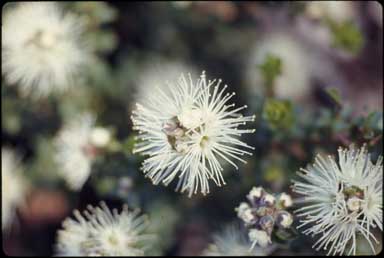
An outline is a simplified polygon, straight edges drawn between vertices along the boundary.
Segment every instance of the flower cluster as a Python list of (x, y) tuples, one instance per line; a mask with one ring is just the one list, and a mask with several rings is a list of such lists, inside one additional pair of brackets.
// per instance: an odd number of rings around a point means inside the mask
[(313, 235), (311, 236), (319, 235), (320, 237), (313, 247), (319, 250), (321, 249), (328, 250), (328, 254), (344, 254), (348, 245), (350, 246), (348, 254), (352, 254), (356, 255), (356, 239), (358, 234), (363, 236), (367, 240), (374, 253), (375, 251), (372, 241), (378, 242), (370, 230), (377, 227), (382, 230), (382, 214), (383, 197), (382, 193), (383, 175), (382, 157), (379, 158), (376, 164), (372, 163), (364, 145), (362, 148), (358, 150), (352, 147), (348, 149), (339, 148), (338, 153), (339, 158), (337, 163), (334, 157), (329, 156), (326, 158), (318, 154), (314, 164), (306, 169), (301, 169), (300, 176), (303, 180), (294, 182), (293, 188), (295, 192), (304, 196), (303, 202), (304, 206), (297, 210), (298, 216), (302, 217), (301, 223), (300, 227), (309, 226), (303, 233)]
[(176, 84), (167, 83), (169, 88), (165, 89), (157, 88), (156, 92), (151, 92), (143, 104), (138, 104), (132, 115), (133, 129), (139, 132), (138, 141), (133, 152), (150, 156), (143, 162), (142, 169), (146, 176), (151, 178), (154, 185), (162, 182), (167, 186), (175, 177), (179, 177), (178, 189), (182, 192), (188, 190), (189, 196), (198, 192), (199, 187), (204, 195), (209, 193), (209, 179), (213, 180), (218, 186), (225, 184), (222, 174), (223, 168), (220, 161), (224, 160), (238, 168), (232, 159), (238, 160), (245, 163), (241, 156), (251, 153), (243, 149), (254, 149), (238, 138), (243, 134), (255, 132), (251, 129), (242, 129), (238, 127), (254, 120), (255, 116), (244, 116), (237, 112), (247, 107), (233, 108), (236, 104), (226, 104), (236, 93), (224, 93), (227, 86), (220, 88), (221, 80), (207, 80), (204, 71), (198, 81), (194, 83), (190, 74), (187, 78), (182, 74)]
[(55, 143), (56, 148), (55, 159), (59, 167), (58, 173), (64, 178), (71, 189), (75, 190), (79, 190), (83, 185), (91, 173), (91, 166), (94, 159), (100, 152), (111, 140), (111, 133), (105, 128), (95, 126), (95, 119), (90, 113), (85, 113), (77, 116), (67, 124), (66, 124), (57, 137)]
[(77, 209), (73, 212), (77, 220), (67, 218), (63, 223), (63, 229), (59, 230), (57, 234), (57, 240), (56, 251), (59, 256), (143, 256), (145, 251), (148, 247), (146, 242), (155, 236), (143, 233), (149, 224), (144, 215), (139, 216), (139, 210), (129, 212), (128, 206), (124, 205), (120, 215), (116, 209), (111, 212), (104, 202), (101, 202), (99, 207), (88, 206), (86, 211), (83, 212), (85, 219)]
[(272, 195), (267, 192), (261, 187), (253, 187), (247, 196), (249, 203), (243, 202), (235, 209), (239, 218), (243, 221), (245, 225), (249, 230), (248, 236), (252, 243), (252, 249), (257, 244), (262, 247), (265, 247), (272, 243), (271, 236), (275, 228), (279, 228), (286, 229), (290, 227), (293, 221), (293, 218), (291, 214), (285, 210), (293, 204), (291, 197), (285, 193), (280, 194), (277, 199)]

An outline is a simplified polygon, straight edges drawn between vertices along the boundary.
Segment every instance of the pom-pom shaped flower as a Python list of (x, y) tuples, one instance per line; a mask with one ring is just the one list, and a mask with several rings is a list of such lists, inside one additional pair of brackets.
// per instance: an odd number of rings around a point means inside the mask
[(60, 91), (64, 90), (70, 86), (74, 77), (88, 59), (88, 53), (81, 39), (82, 29), (82, 22), (70, 13), (64, 14), (59, 5), (55, 2), (25, 2), (6, 7), (2, 22), (2, 70), (8, 83), (13, 84), (19, 84), (22, 94), (31, 94), (37, 97), (44, 96), (54, 91)]
[(193, 83), (192, 78), (181, 75), (176, 84), (168, 83), (168, 87), (163, 90), (159, 88), (146, 98), (145, 103), (138, 104), (132, 115), (133, 129), (139, 131), (138, 142), (134, 148), (134, 152), (150, 156), (143, 162), (142, 169), (147, 177), (151, 178), (154, 185), (163, 182), (166, 186), (177, 176), (179, 180), (177, 187), (181, 192), (188, 190), (190, 196), (200, 190), (204, 195), (209, 193), (209, 179), (213, 180), (218, 186), (225, 184), (222, 174), (223, 169), (219, 159), (225, 160), (237, 168), (233, 160), (245, 162), (241, 157), (245, 154), (252, 154), (244, 149), (254, 149), (238, 138), (243, 134), (255, 132), (254, 130), (238, 128), (242, 125), (254, 120), (254, 116), (243, 116), (237, 112), (247, 107), (233, 108), (235, 104), (226, 104), (236, 94), (224, 93), (227, 86), (220, 88), (221, 80), (207, 80), (204, 71), (198, 81)]
[(262, 247), (265, 247), (272, 243), (271, 236), (275, 228), (278, 228), (283, 230), (290, 228), (293, 222), (293, 218), (291, 214), (285, 210), (285, 209), (290, 207), (293, 203), (291, 197), (285, 193), (280, 194), (276, 200), (276, 197), (268, 193), (261, 187), (253, 187), (247, 196), (249, 203), (243, 202), (235, 209), (239, 218), (243, 221), (245, 226), (249, 229), (248, 236), (253, 245), (250, 247), (254, 248), (256, 244)]
[(356, 240), (358, 234), (362, 235), (368, 242), (374, 252), (372, 241), (377, 241), (371, 231), (372, 228), (379, 227), (382, 231), (382, 190), (383, 176), (382, 157), (379, 158), (376, 164), (372, 163), (364, 145), (360, 150), (352, 148), (348, 149), (339, 148), (338, 153), (338, 161), (333, 157), (329, 156), (325, 158), (320, 155), (317, 156), (314, 165), (302, 170), (299, 174), (303, 181), (295, 181), (293, 187), (294, 191), (304, 196), (303, 201), (303, 207), (297, 210), (298, 216), (302, 217), (301, 223), (300, 227), (310, 226), (302, 233), (321, 236), (313, 247), (318, 250), (323, 249), (328, 250), (328, 254), (345, 254), (347, 245), (351, 245), (348, 254), (356, 254)]
[(26, 184), (21, 174), (21, 168), (19, 162), (19, 160), (11, 150), (2, 147), (1, 156), (1, 166), (2, 186), (1, 190), (2, 200), (2, 230), (7, 229), (12, 222), (12, 220), (15, 215), (16, 208), (20, 206), (24, 201), (26, 190)]
[(266, 248), (262, 248), (258, 247), (251, 250), (250, 247), (251, 244), (244, 233), (240, 228), (239, 225), (233, 224), (227, 226), (223, 231), (213, 236), (213, 243), (208, 246), (203, 252), (203, 256), (267, 256), (273, 251), (274, 247)]
[(76, 117), (65, 125), (55, 140), (56, 151), (55, 156), (55, 160), (59, 166), (58, 173), (64, 178), (71, 189), (76, 190), (80, 189), (88, 178), (91, 172), (91, 166), (93, 161), (96, 157), (111, 140), (110, 132), (106, 129), (101, 127), (95, 127), (95, 120), (93, 116), (87, 112)]
[(120, 214), (116, 209), (111, 211), (104, 202), (100, 202), (100, 207), (92, 207), (90, 204), (84, 212), (84, 216), (77, 210), (73, 211), (76, 219), (67, 218), (63, 223), (63, 228), (58, 231), (57, 236), (56, 253), (61, 256), (143, 256), (145, 251), (148, 247), (145, 243), (155, 236), (143, 233), (149, 223), (144, 215), (139, 216), (139, 210), (129, 211), (126, 204)]

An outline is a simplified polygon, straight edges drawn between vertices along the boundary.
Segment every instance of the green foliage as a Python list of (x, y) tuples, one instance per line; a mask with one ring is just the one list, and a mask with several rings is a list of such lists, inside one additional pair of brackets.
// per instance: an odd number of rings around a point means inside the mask
[(265, 85), (268, 96), (268, 92), (273, 92), (273, 85), (275, 78), (281, 74), (282, 66), (282, 62), (280, 58), (272, 54), (268, 54), (265, 59), (264, 64), (263, 62), (260, 66), (259, 64), (259, 69), (261, 70)]
[(347, 51), (354, 55), (360, 54), (359, 53), (362, 48), (364, 43), (364, 39), (362, 33), (355, 23), (351, 21), (341, 22), (343, 23), (337, 23), (329, 20), (328, 24), (332, 34), (333, 40), (333, 47), (340, 48)]
[(267, 99), (264, 104), (263, 117), (269, 124), (272, 129), (287, 129), (291, 128), (294, 122), (294, 118), (293, 109), (291, 102), (289, 100)]

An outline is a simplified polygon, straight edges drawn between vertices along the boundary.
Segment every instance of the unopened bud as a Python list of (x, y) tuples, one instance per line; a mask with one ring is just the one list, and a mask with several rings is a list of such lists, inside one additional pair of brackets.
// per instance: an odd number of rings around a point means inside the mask
[(263, 192), (263, 188), (261, 187), (253, 187), (247, 196), (247, 197), (251, 202), (261, 197)]
[(109, 143), (111, 139), (111, 135), (109, 131), (105, 128), (101, 127), (97, 127), (93, 128), (90, 134), (90, 143), (96, 147), (104, 147)]
[(274, 224), (274, 220), (272, 216), (268, 215), (266, 215), (259, 220), (259, 224), (261, 228), (262, 229), (267, 232), (272, 232)]
[(269, 194), (265, 194), (261, 199), (261, 203), (262, 205), (271, 206), (275, 204), (275, 197), (273, 195)]
[(283, 228), (289, 228), (292, 224), (293, 223), (293, 219), (292, 215), (288, 212), (284, 211), (280, 211), (277, 215), (276, 222), (277, 220), (277, 225)]
[(282, 193), (280, 196), (279, 200), (282, 204), (284, 208), (288, 208), (288, 207), (292, 206), (293, 202), (291, 196), (285, 193)]
[(271, 243), (271, 239), (269, 235), (264, 231), (263, 230), (251, 229), (248, 234), (250, 241), (262, 247), (266, 247), (267, 245)]

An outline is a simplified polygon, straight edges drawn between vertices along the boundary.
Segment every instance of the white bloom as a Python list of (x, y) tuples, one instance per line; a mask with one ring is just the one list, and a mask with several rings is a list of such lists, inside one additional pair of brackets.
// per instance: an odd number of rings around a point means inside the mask
[(280, 196), (279, 199), (280, 203), (281, 201), (283, 205), (285, 208), (291, 207), (293, 203), (291, 196), (283, 192)]
[(90, 136), (90, 142), (97, 147), (104, 147), (110, 142), (111, 138), (111, 134), (109, 130), (103, 127), (96, 127), (92, 129)]
[(88, 210), (84, 211), (85, 218), (81, 215), (79, 211), (75, 210), (74, 213), (76, 220), (68, 218), (63, 222), (63, 229), (59, 230), (57, 236), (57, 240), (56, 251), (59, 256), (91, 256), (95, 255), (100, 256), (142, 256), (147, 246), (145, 242), (154, 237), (151, 235), (142, 233), (146, 228), (148, 224), (144, 216), (138, 216), (139, 209), (132, 212), (128, 211), (126, 204), (120, 214), (115, 208), (112, 212), (104, 202), (100, 202), (100, 207), (87, 206)]
[(356, 13), (353, 1), (310, 1), (306, 3), (306, 7), (305, 11), (308, 16), (314, 19), (319, 19), (328, 18), (333, 20), (337, 22), (341, 22), (351, 20), (356, 17)]
[(248, 234), (249, 238), (252, 243), (252, 249), (254, 248), (256, 244), (257, 244), (262, 247), (265, 247), (272, 243), (270, 236), (265, 231), (256, 229), (250, 229)]
[(337, 164), (334, 158), (330, 156), (326, 160), (319, 154), (314, 165), (302, 170), (304, 173), (299, 175), (305, 181), (301, 182), (294, 182), (294, 188), (295, 192), (304, 195), (304, 200), (305, 206), (297, 210), (299, 216), (303, 216), (301, 226), (312, 225), (304, 231), (305, 234), (320, 235), (319, 239), (314, 245), (318, 250), (322, 248), (329, 250), (327, 254), (344, 254), (346, 248), (350, 243), (350, 249), (348, 254), (356, 254), (356, 237), (362, 234), (374, 251), (372, 241), (377, 242), (370, 229), (378, 227), (382, 230), (382, 191), (383, 175), (382, 158), (381, 156), (375, 165), (370, 161), (370, 157), (364, 146), (359, 150), (338, 148), (339, 159)]
[(16, 208), (23, 204), (26, 192), (26, 185), (24, 180), (21, 174), (21, 168), (19, 162), (19, 160), (11, 150), (2, 147), (1, 161), (2, 169), (1, 167), (2, 185), (1, 191), (2, 193), (2, 230), (7, 229), (10, 225), (15, 215)]
[(55, 2), (25, 2), (10, 6), (5, 11), (2, 26), (2, 63), (3, 73), (8, 83), (13, 84), (19, 84), (22, 94), (31, 94), (35, 96), (45, 96), (54, 91), (61, 91), (66, 89), (72, 84), (72, 80), (86, 61), (88, 56), (87, 52), (81, 43), (80, 37), (82, 33), (82, 25), (80, 20), (76, 18), (71, 14), (64, 14), (59, 5)]
[(274, 83), (274, 92), (275, 96), (283, 98), (289, 98), (295, 100), (299, 100), (309, 95), (310, 89), (310, 73), (311, 73), (307, 56), (307, 51), (303, 44), (288, 33), (278, 32), (274, 32), (262, 38), (251, 51), (246, 73), (246, 78), (249, 92), (260, 95), (265, 95), (266, 93), (264, 85), (265, 83), (263, 75), (259, 66), (265, 62), (268, 55), (273, 55), (281, 60), (281, 74), (276, 77)]
[(94, 124), (94, 117), (89, 114), (82, 114), (69, 121), (64, 127), (59, 133), (59, 134), (55, 141), (56, 150), (55, 157), (54, 157), (59, 167), (58, 172), (66, 181), (69, 187), (74, 190), (79, 190), (88, 178), (91, 172), (91, 166), (97, 151), (96, 146), (92, 144), (90, 139)]
[(242, 148), (254, 149), (239, 139), (242, 134), (255, 132), (254, 130), (237, 128), (240, 126), (254, 120), (254, 116), (243, 116), (237, 112), (247, 107), (233, 108), (235, 104), (226, 104), (235, 94), (223, 94), (227, 86), (220, 88), (221, 80), (207, 80), (204, 71), (199, 80), (194, 83), (191, 77), (187, 78), (182, 74), (176, 84), (168, 83), (168, 90), (158, 89), (150, 94), (142, 104), (137, 104), (137, 109), (133, 111), (132, 120), (134, 125), (133, 129), (139, 131), (138, 141), (133, 152), (149, 156), (143, 163), (142, 169), (146, 176), (151, 178), (154, 185), (162, 182), (167, 186), (175, 177), (179, 178), (177, 189), (181, 189), (181, 193), (188, 189), (189, 197), (200, 189), (203, 194), (209, 193), (208, 179), (212, 179), (218, 186), (225, 184), (222, 174), (223, 169), (220, 161), (225, 160), (231, 164), (237, 169), (237, 165), (232, 161), (235, 159), (245, 163), (241, 157), (245, 154), (252, 155)]
[(271, 248), (262, 248), (258, 247), (250, 249), (251, 244), (239, 227), (234, 225), (230, 225), (225, 228), (224, 231), (214, 235), (213, 237), (214, 243), (209, 245), (208, 248), (203, 251), (203, 256), (266, 256), (270, 254), (273, 249)]

